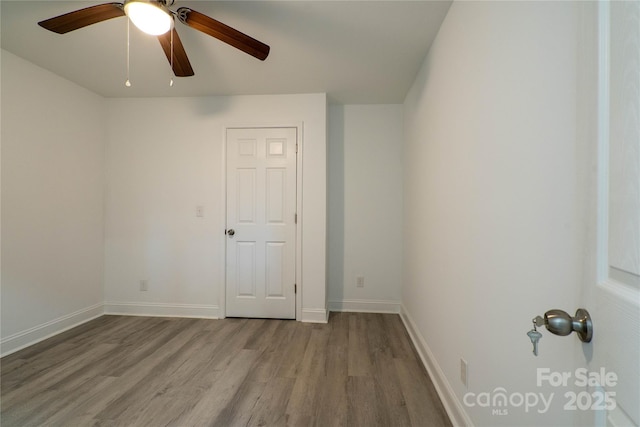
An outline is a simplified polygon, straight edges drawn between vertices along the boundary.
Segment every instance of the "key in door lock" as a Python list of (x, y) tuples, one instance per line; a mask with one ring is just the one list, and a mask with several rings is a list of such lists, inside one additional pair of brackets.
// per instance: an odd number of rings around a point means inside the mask
[(536, 316), (533, 320), (536, 326), (545, 326), (552, 333), (561, 336), (569, 335), (573, 332), (576, 332), (580, 340), (587, 343), (591, 341), (593, 334), (593, 326), (591, 318), (587, 310), (580, 307), (576, 312), (575, 316), (571, 317), (568, 313), (562, 310), (556, 309), (549, 310), (544, 314), (544, 318), (540, 316)]
[(587, 310), (581, 308), (576, 311), (575, 317), (572, 317), (563, 310), (555, 309), (550, 310), (545, 313), (544, 317), (538, 316), (532, 319), (533, 327), (527, 334), (533, 345), (533, 355), (538, 356), (538, 343), (542, 337), (541, 333), (537, 331), (537, 327), (545, 326), (551, 333), (562, 336), (570, 335), (572, 332), (576, 332), (580, 340), (587, 343), (591, 341), (593, 334), (593, 326), (591, 318)]

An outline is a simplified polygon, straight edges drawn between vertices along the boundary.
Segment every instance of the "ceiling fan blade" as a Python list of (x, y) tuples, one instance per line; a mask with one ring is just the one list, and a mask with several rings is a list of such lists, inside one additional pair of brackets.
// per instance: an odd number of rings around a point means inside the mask
[(125, 16), (125, 14), (122, 3), (106, 3), (78, 10), (62, 15), (42, 21), (38, 23), (41, 27), (59, 34), (63, 34), (93, 24), (117, 17)]
[(218, 39), (247, 53), (261, 60), (266, 59), (270, 50), (269, 46), (239, 31), (203, 14), (185, 7), (182, 7), (177, 10), (177, 15), (180, 21), (188, 26)]
[(171, 36), (173, 33), (173, 71), (176, 76), (183, 77), (193, 76), (194, 72), (192, 68), (189, 60), (179, 37), (177, 32), (174, 27), (172, 31), (161, 35), (157, 36), (160, 43), (170, 64), (172, 63), (171, 58)]

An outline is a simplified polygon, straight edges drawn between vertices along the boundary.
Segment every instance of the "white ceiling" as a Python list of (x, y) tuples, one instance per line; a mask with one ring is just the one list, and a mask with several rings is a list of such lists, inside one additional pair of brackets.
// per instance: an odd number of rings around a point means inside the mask
[(330, 102), (343, 104), (372, 103), (402, 103), (451, 3), (447, 1), (404, 0), (386, 1), (177, 1), (173, 8), (186, 6), (219, 20), (271, 46), (270, 56), (262, 62), (211, 37), (178, 23), (177, 29), (195, 72), (195, 76), (175, 79), (174, 87), (169, 87), (170, 67), (157, 39), (131, 27), (131, 88), (125, 87), (127, 18), (116, 18), (62, 35), (47, 31), (36, 25), (39, 21), (78, 9), (109, 1), (1, 1), (1, 47), (105, 97), (140, 97), (310, 93), (327, 92)]

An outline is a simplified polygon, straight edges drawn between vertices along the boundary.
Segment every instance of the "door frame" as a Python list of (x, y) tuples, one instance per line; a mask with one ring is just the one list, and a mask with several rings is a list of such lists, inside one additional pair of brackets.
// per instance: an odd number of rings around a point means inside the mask
[[(226, 229), (227, 217), (227, 134), (229, 129), (287, 128), (295, 128), (297, 148), (296, 159), (296, 214), (297, 212), (295, 251), (295, 282), (297, 286), (297, 291), (295, 295), (295, 303), (296, 321), (301, 321), (303, 284), (302, 279), (302, 226), (304, 217), (302, 207), (303, 161), (304, 144), (303, 131), (303, 122), (279, 122), (281, 123), (255, 124), (238, 123), (223, 125), (222, 132), (222, 154), (221, 159), (222, 165), (221, 169), (222, 173), (221, 180), (223, 184), (222, 195), (224, 200), (221, 204), (221, 218), (220, 231), (224, 233)], [(226, 319), (226, 289), (227, 285), (226, 268), (227, 261), (226, 244), (226, 235), (221, 241), (221, 253), (225, 256), (221, 257), (221, 278), (219, 312), (219, 319)]]

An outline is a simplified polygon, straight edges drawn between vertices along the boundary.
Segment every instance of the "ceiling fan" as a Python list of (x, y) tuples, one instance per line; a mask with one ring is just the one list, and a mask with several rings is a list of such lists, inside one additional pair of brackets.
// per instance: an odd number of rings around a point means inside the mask
[(175, 17), (185, 25), (218, 39), (260, 60), (266, 60), (270, 50), (269, 46), (239, 31), (203, 14), (186, 7), (179, 7), (175, 12), (168, 8), (173, 5), (175, 0), (124, 0), (124, 3), (107, 3), (88, 7), (42, 21), (37, 23), (42, 27), (53, 32), (62, 34), (110, 19), (127, 15), (133, 23), (141, 30), (157, 37), (173, 69), (174, 74), (180, 77), (193, 76), (194, 72), (174, 25)]

